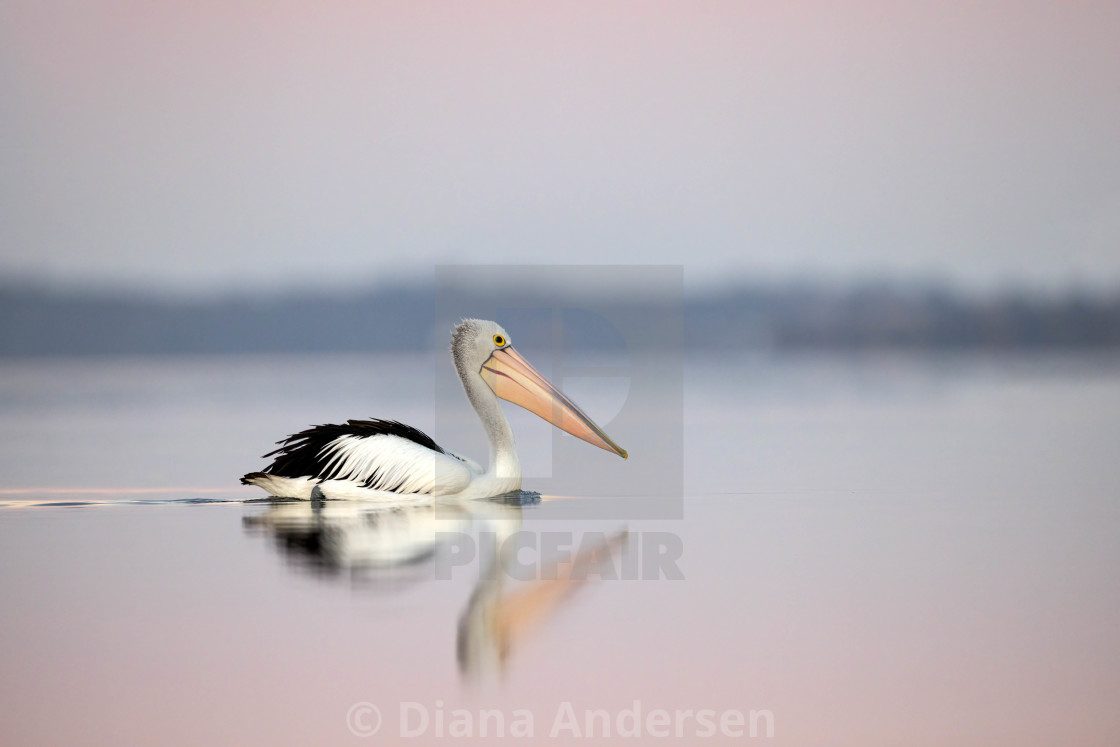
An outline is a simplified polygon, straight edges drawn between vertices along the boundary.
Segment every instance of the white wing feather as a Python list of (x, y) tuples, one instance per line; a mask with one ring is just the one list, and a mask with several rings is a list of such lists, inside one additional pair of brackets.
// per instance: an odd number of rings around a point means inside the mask
[(439, 496), (459, 493), (470, 483), (472, 470), (464, 461), (457, 457), (435, 451), (405, 438), (387, 433), (364, 437), (348, 435), (337, 438), (324, 448), (321, 455), (327, 462), (321, 474), (331, 480), (346, 480), (368, 485), (371, 489), (405, 493), (419, 493)]

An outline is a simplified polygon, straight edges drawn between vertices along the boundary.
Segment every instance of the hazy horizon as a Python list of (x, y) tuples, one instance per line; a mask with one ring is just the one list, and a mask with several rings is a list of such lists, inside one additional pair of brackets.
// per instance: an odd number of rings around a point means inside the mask
[[(1120, 295), (1120, 278), (1071, 278), (1064, 282), (1033, 282), (1017, 277), (994, 278), (986, 282), (966, 282), (943, 275), (894, 275), (883, 273), (745, 273), (708, 276), (688, 272), (684, 264), (684, 297), (693, 300), (717, 298), (756, 291), (788, 292), (800, 289), (806, 292), (849, 294), (863, 291), (884, 292), (913, 297), (929, 294), (940, 294), (967, 302), (993, 301), (1015, 297), (1040, 301), (1081, 298), (1104, 302)], [(271, 302), (287, 298), (326, 298), (353, 299), (383, 293), (427, 291), (436, 287), (434, 266), (427, 271), (406, 271), (385, 275), (357, 275), (336, 281), (326, 278), (295, 278), (263, 284), (245, 283), (232, 279), (225, 284), (186, 285), (118, 277), (92, 280), (0, 270), (0, 292), (24, 291), (60, 299), (93, 298), (195, 304), (238, 302)], [(612, 294), (610, 289), (586, 289), (590, 297)], [(518, 295), (531, 289), (521, 288)]]

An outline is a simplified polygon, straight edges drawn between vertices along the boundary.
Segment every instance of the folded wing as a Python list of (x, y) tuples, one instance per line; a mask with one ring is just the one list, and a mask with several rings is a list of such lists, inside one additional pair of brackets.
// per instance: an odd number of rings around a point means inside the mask
[(471, 480), (471, 470), (463, 459), (445, 451), (423, 432), (395, 421), (377, 420), (351, 420), (343, 425), (328, 424), (317, 426), (293, 435), (282, 441), (279, 448), (264, 457), (274, 457), (274, 461), (264, 470), (265, 474), (289, 478), (308, 478), (320, 481), (345, 481), (364, 488), (392, 493), (442, 495), (460, 492)]

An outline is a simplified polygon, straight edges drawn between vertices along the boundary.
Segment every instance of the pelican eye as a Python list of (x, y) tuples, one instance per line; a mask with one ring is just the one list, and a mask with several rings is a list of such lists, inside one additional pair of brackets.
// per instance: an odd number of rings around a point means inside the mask
[(503, 335), (497, 334), (493, 336), (493, 343), (498, 347), (503, 347), (507, 342)]

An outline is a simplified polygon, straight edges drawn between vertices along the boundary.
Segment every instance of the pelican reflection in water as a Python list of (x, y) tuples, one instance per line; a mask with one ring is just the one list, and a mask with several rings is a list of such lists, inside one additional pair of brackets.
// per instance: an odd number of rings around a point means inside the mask
[(605, 562), (612, 563), (624, 548), (627, 534), (624, 530), (591, 547), (582, 545), (573, 558), (542, 571), (539, 564), (533, 579), (510, 583), (511, 564), (516, 562), (517, 542), (507, 541), (522, 529), (522, 503), (529, 494), (517, 492), (511, 503), (483, 500), (385, 504), (366, 501), (323, 500), (274, 502), (261, 514), (244, 518), (246, 529), (271, 535), (288, 560), (322, 575), (344, 574), (349, 578), (397, 584), (435, 578), (430, 563), (455, 536), (489, 533), (493, 541), (479, 542), (479, 578), (460, 617), (457, 629), (457, 657), (461, 672), (470, 679), (504, 671), (512, 651), (522, 639), (547, 619), (595, 574), (587, 571)]

